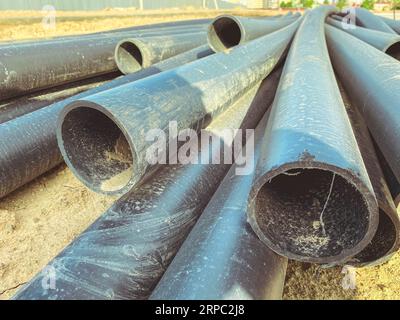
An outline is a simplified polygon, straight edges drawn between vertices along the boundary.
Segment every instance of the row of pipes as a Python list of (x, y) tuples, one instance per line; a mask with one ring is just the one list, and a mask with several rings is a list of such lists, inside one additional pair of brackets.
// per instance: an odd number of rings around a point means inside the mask
[[(87, 35), (0, 44), (0, 197), (3, 197), (64, 161), (78, 178), (89, 188), (99, 193), (122, 195), (115, 203), (15, 295), (15, 299), (281, 299), (288, 259), (330, 265), (370, 266), (386, 262), (399, 248), (399, 217), (395, 209), (400, 199), (400, 144), (396, 142), (400, 132), (400, 47), (399, 22), (381, 18), (364, 9), (356, 8), (356, 25), (348, 25), (335, 7), (322, 6), (303, 14), (256, 18), (223, 15), (211, 20), (195, 20), (121, 29)], [(147, 162), (146, 152), (152, 144), (144, 136), (150, 129), (162, 128), (170, 145), (175, 138), (168, 129), (170, 121), (176, 121), (177, 129), (203, 130), (216, 139), (198, 150), (196, 157), (210, 160), (208, 166), (193, 163), (158, 165)], [(236, 137), (223, 135), (227, 129), (254, 129), (254, 144), (243, 138), (242, 152), (254, 150), (254, 169), (250, 174), (237, 175), (238, 164), (215, 164), (214, 156), (225, 159), (220, 144), (233, 146)], [(42, 285), (52, 274), (56, 276), (56, 288)]]

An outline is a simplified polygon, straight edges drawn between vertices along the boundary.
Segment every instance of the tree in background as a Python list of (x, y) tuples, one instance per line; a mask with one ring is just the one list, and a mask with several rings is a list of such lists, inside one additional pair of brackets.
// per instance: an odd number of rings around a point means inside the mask
[(312, 8), (314, 4), (314, 0), (301, 0), (301, 4), (303, 8)]
[(361, 5), (361, 7), (369, 10), (373, 10), (374, 8), (375, 1), (373, 0), (364, 0)]
[(336, 5), (336, 7), (340, 9), (340, 10), (347, 6), (348, 2), (347, 4), (347, 0), (337, 0)]
[(400, 0), (393, 0), (392, 5), (393, 5), (392, 10), (400, 10)]
[(280, 7), (283, 8), (293, 8), (294, 6), (293, 2), (294, 1), (290, 0), (286, 2), (283, 1), (280, 3)]
[(330, 3), (330, 1), (328, 0), (324, 0), (323, 3), (325, 5), (329, 5)]

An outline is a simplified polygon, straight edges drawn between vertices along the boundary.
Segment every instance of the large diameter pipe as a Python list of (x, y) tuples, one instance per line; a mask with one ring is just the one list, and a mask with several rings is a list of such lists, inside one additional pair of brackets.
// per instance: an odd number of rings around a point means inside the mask
[(63, 161), (57, 144), (56, 133), (56, 123), (60, 112), (65, 106), (74, 101), (130, 82), (135, 81), (204, 57), (213, 53), (208, 46), (203, 46), (170, 58), (151, 67), (139, 71), (133, 74), (118, 78), (98, 87), (89, 90), (28, 114), (7, 122), (0, 125), (0, 198), (49, 170)]
[(395, 34), (378, 31), (356, 26), (351, 26), (343, 27), (342, 23), (332, 18), (328, 17), (326, 22), (335, 27), (343, 31), (348, 33), (357, 38), (384, 52), (398, 60), (400, 60), (400, 36)]
[[(228, 300), (253, 299), (257, 300), (268, 299), (282, 299), (283, 289), (287, 264), (287, 259), (278, 255), (273, 252), (261, 242), (248, 226), (246, 213), (254, 173), (247, 175), (237, 175), (235, 164), (228, 173), (175, 257), (150, 297), (154, 300)], [(258, 151), (267, 118), (267, 114), (261, 121), (255, 132), (256, 145), (254, 158), (257, 159)]]
[[(204, 43), (204, 33), (199, 38), (199, 34), (188, 33), (171, 36), (154, 37), (141, 39), (139, 38), (130, 38), (121, 40), (116, 46), (114, 55), (114, 59), (119, 70), (124, 74), (134, 73), (143, 68), (149, 67), (153, 64), (166, 59), (179, 53), (192, 49), (194, 43), (196, 47)], [(193, 39), (198, 39), (198, 41), (193, 42)]]
[[(171, 121), (176, 121), (177, 130), (189, 128), (200, 129), (211, 118), (219, 114), (236, 99), (270, 72), (281, 58), (298, 26), (297, 21), (284, 29), (232, 50), (229, 54), (219, 53), (152, 77), (82, 99), (71, 104), (63, 109), (58, 121), (57, 138), (60, 149), (67, 164), (78, 178), (87, 186), (94, 191), (107, 194), (124, 194), (135, 186), (159, 164), (147, 160), (147, 152), (152, 143), (146, 136), (150, 129), (165, 131), (166, 143), (172, 138), (168, 131)], [(158, 157), (165, 153), (160, 151)]]
[[(162, 166), (159, 171), (139, 188), (121, 198), (95, 222), (65, 249), (26, 285), (23, 289), (18, 292), (14, 299), (145, 299), (149, 296), (207, 204), (230, 167), (222, 161), (222, 164), (179, 164)], [(220, 142), (221, 133), (226, 129), (247, 128), (254, 128), (266, 109), (268, 103), (272, 102), (280, 74), (279, 70), (272, 73), (257, 90), (257, 86), (248, 91), (225, 112), (211, 122), (206, 131), (212, 138), (208, 156), (210, 161), (214, 152), (221, 155)], [(56, 288), (47, 290), (42, 286), (43, 280), (46, 276), (46, 270), (53, 270), (56, 277)], [(226, 138), (223, 145), (228, 145), (233, 139)], [(203, 157), (201, 148), (198, 156)]]
[(397, 139), (400, 135), (400, 112), (399, 108), (400, 94), (400, 63), (396, 60), (358, 39), (333, 27), (327, 25), (326, 30), (327, 40), (333, 64), (336, 71), (347, 92), (351, 93), (352, 98), (361, 111), (374, 138), (398, 180), (400, 180), (400, 144)]
[(209, 26), (208, 31), (208, 43), (215, 52), (225, 51), (233, 47), (244, 43), (264, 35), (271, 33), (287, 26), (295, 21), (297, 17), (292, 18), (268, 19), (261, 19), (251, 18), (229, 15), (221, 15), (214, 19)]
[(262, 241), (274, 251), (289, 258), (301, 261), (318, 263), (337, 264), (347, 260), (359, 252), (370, 242), (377, 228), (378, 218), (377, 202), (344, 106), (342, 101), (329, 58), (324, 35), (324, 21), (331, 7), (320, 7), (308, 13), (300, 26), (291, 46), (273, 105), (263, 141), (264, 145), (257, 165), (248, 217), (250, 224)]
[[(131, 36), (135, 38), (135, 32), (93, 37), (44, 43), (37, 43), (20, 46), (11, 45), (2, 47), (0, 51), (0, 98), (4, 99), (55, 86), (115, 71), (117, 68), (114, 58), (115, 47), (119, 41)], [(138, 59), (136, 70), (142, 67), (143, 58), (150, 56), (153, 63), (202, 45), (206, 43), (206, 33), (203, 29), (190, 34), (180, 33), (173, 33), (160, 37), (144, 36), (140, 37), (141, 46), (137, 48), (136, 54)], [(29, 63), (24, 63), (26, 57), (29, 57)]]
[(359, 111), (351, 102), (348, 95), (342, 87), (342, 95), (360, 150), (378, 202), (379, 210), (379, 221), (377, 230), (371, 241), (362, 251), (345, 263), (347, 264), (359, 267), (370, 266), (375, 266), (388, 261), (399, 248), (400, 244), (400, 239), (399, 235), (400, 227), (400, 222), (395, 205), (386, 182), (376, 154), (374, 148), (370, 134), (363, 118)]
[(391, 19), (390, 18), (382, 17), (383, 16), (379, 17), (381, 19), (392, 29), (398, 34), (400, 34), (400, 21)]
[(396, 34), (396, 32), (391, 28), (377, 16), (368, 10), (364, 8), (355, 8), (356, 21), (359, 26), (370, 29), (388, 33)]
[(11, 99), (0, 104), (0, 124), (24, 115), (28, 113), (33, 112), (54, 103), (88, 90), (99, 86), (115, 78), (120, 75), (119, 71), (107, 74), (89, 79), (87, 79), (53, 88), (34, 93), (15, 99)]

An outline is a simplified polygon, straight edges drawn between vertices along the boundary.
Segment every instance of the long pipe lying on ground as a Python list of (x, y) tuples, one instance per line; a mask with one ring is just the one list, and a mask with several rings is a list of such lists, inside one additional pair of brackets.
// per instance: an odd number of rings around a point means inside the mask
[(368, 10), (364, 8), (355, 8), (355, 13), (357, 24), (363, 27), (370, 29), (388, 33), (396, 34), (396, 32), (391, 28), (379, 17), (375, 15), (371, 12)]
[[(206, 43), (206, 29), (198, 28), (190, 33), (183, 31), (176, 33), (170, 33), (164, 32), (139, 35), (137, 31), (125, 32), (107, 35), (100, 35), (91, 37), (61, 41), (40, 42), (28, 44), (1, 46), (0, 51), (1, 60), (0, 65), (0, 99), (10, 98), (31, 92), (115, 71), (117, 67), (114, 59), (115, 46), (122, 40), (130, 37), (139, 38), (141, 45), (136, 51), (137, 61), (136, 70), (149, 65), (142, 65), (147, 57), (152, 58), (147, 61), (153, 63), (202, 45)], [(29, 62), (25, 60), (29, 56)]]
[(400, 180), (400, 145), (399, 141), (400, 131), (400, 112), (399, 108), (400, 94), (400, 63), (396, 60), (362, 41), (336, 28), (326, 25), (326, 35), (332, 62), (340, 80), (343, 84), (345, 90), (351, 94), (352, 99), (356, 105), (361, 107), (361, 111), (374, 138), (398, 180)]
[(362, 251), (345, 263), (347, 264), (359, 267), (370, 266), (374, 266), (388, 261), (395, 252), (399, 249), (400, 241), (399, 235), (400, 225), (399, 216), (387, 185), (374, 148), (369, 131), (361, 114), (357, 108), (351, 104), (351, 99), (342, 87), (342, 95), (359, 147), (378, 202), (379, 210), (379, 222), (377, 230), (371, 241)]
[[(207, 204), (230, 167), (222, 161), (221, 164), (179, 164), (163, 166), (139, 188), (121, 198), (93, 224), (75, 240), (17, 294), (13, 299), (146, 299), (150, 294)], [(267, 79), (247, 92), (226, 111), (214, 120), (206, 130), (213, 138), (209, 149), (199, 150), (199, 157), (213, 158), (213, 153), (220, 155), (224, 159), (222, 154), (225, 149), (220, 149), (220, 139), (225, 129), (254, 128), (272, 100), (279, 80), (280, 70), (276, 70)], [(53, 291), (42, 286), (43, 280), (48, 275), (47, 270), (51, 270), (56, 277), (56, 287)], [(223, 145), (232, 144), (232, 137), (227, 136)]]
[[(65, 161), (74, 173), (86, 186), (97, 192), (109, 194), (123, 194), (132, 189), (159, 164), (147, 160), (147, 149), (154, 143), (145, 137), (150, 130), (162, 130), (165, 135), (166, 143), (172, 138), (168, 131), (171, 122), (176, 121), (177, 130), (190, 128), (198, 130), (211, 118), (221, 113), (238, 97), (268, 74), (276, 65), (284, 53), (298, 26), (297, 21), (286, 28), (236, 48), (228, 54), (220, 53), (140, 81), (132, 83), (76, 101), (63, 109), (58, 122), (57, 137), (59, 146)], [(161, 158), (164, 150), (159, 151)]]
[(139, 33), (152, 32), (174, 32), (175, 30), (194, 27), (200, 27), (208, 25), (212, 19), (195, 19), (191, 20), (183, 20), (179, 21), (158, 23), (113, 29), (91, 33), (84, 34), (70, 35), (55, 37), (48, 38), (30, 39), (14, 41), (0, 41), (0, 48), (4, 45), (15, 45), (17, 46), (26, 44), (30, 44), (39, 42), (42, 43), (46, 43), (58, 41), (62, 41), (75, 39), (79, 39), (101, 35), (105, 36), (109, 36), (111, 34), (115, 34), (130, 31), (128, 32), (135, 31)]
[(381, 19), (392, 29), (398, 34), (400, 34), (400, 21), (391, 19), (384, 17), (378, 17)]
[[(195, 300), (282, 299), (283, 289), (287, 264), (287, 259), (276, 254), (263, 244), (249, 227), (246, 220), (247, 205), (252, 184), (254, 170), (250, 175), (237, 175), (235, 164), (228, 173), (175, 257), (150, 297), (154, 300)], [(254, 159), (258, 159), (259, 149), (267, 118), (266, 114), (255, 131), (255, 139), (256, 143)], [(254, 146), (248, 145), (249, 149)]]
[(165, 70), (171, 69), (212, 54), (208, 46), (202, 46), (159, 63), (151, 67), (144, 69), (132, 74), (116, 79), (105, 84), (28, 114), (7, 122), (0, 125), (0, 198), (4, 196), (49, 170), (63, 161), (57, 144), (56, 133), (56, 123), (60, 112), (65, 106), (74, 101), (115, 87), (153, 75)]
[(299, 261), (332, 264), (337, 264), (347, 260), (362, 250), (371, 240), (376, 230), (378, 221), (378, 209), (376, 199), (350, 124), (335, 78), (325, 42), (324, 29), (324, 19), (333, 7), (321, 7), (306, 14), (297, 32), (289, 51), (266, 130), (260, 159), (257, 164), (248, 217), (252, 227), (263, 242), (277, 253)]
[(97, 87), (115, 78), (121, 74), (118, 72), (111, 73), (89, 79), (87, 79), (41, 91), (28, 95), (6, 101), (0, 103), (0, 124), (11, 120), (50, 105), (57, 102), (95, 87)]
[(184, 33), (179, 35), (145, 38), (125, 38), (118, 43), (115, 48), (114, 59), (119, 70), (124, 74), (128, 74), (136, 72), (141, 69), (148, 67), (158, 62), (166, 59), (170, 57), (193, 48), (193, 38), (201, 40), (196, 45), (196, 47), (204, 43), (204, 33), (201, 33), (200, 39), (198, 33)]
[(384, 52), (398, 60), (400, 60), (400, 36), (395, 34), (383, 32), (355, 26), (348, 25), (344, 25), (340, 22), (332, 18), (328, 17), (326, 22), (335, 27), (343, 31), (348, 33), (357, 38), (363, 41)]
[(209, 26), (208, 31), (208, 43), (215, 52), (221, 52), (259, 37), (273, 32), (283, 28), (294, 22), (298, 18), (297, 16), (288, 18), (284, 17), (277, 19), (263, 19), (251, 18), (229, 15), (223, 15), (214, 19)]

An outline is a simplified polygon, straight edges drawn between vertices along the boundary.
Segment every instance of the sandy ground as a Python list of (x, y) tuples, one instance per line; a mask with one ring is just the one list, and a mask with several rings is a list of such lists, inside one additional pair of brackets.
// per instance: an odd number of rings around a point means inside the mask
[[(0, 201), (0, 299), (9, 299), (21, 285), (28, 281), (70, 242), (85, 229), (113, 203), (116, 199), (93, 193), (81, 184), (63, 164), (57, 168), (20, 189)], [(348, 276), (339, 268), (325, 269), (319, 266), (294, 262), (289, 263), (284, 294), (284, 299), (400, 299), (400, 254), (398, 253), (387, 263), (381, 266), (354, 270), (355, 289), (345, 290), (342, 285), (343, 278)], [(217, 12), (211, 10), (199, 12), (155, 12), (144, 15), (133, 10), (131, 16), (129, 11), (109, 10), (98, 12), (92, 12), (88, 18), (87, 13), (65, 12), (57, 14), (66, 18), (57, 22), (56, 29), (43, 29), (41, 21), (33, 18), (42, 17), (38, 12), (0, 12), (0, 40), (9, 40), (48, 37), (52, 36), (93, 32), (114, 28), (172, 20), (190, 19), (216, 16)], [(270, 11), (250, 11), (254, 15), (269, 15), (277, 13)], [(29, 23), (14, 23), (21, 18), (34, 19)], [(250, 12), (241, 11), (242, 15)]]

